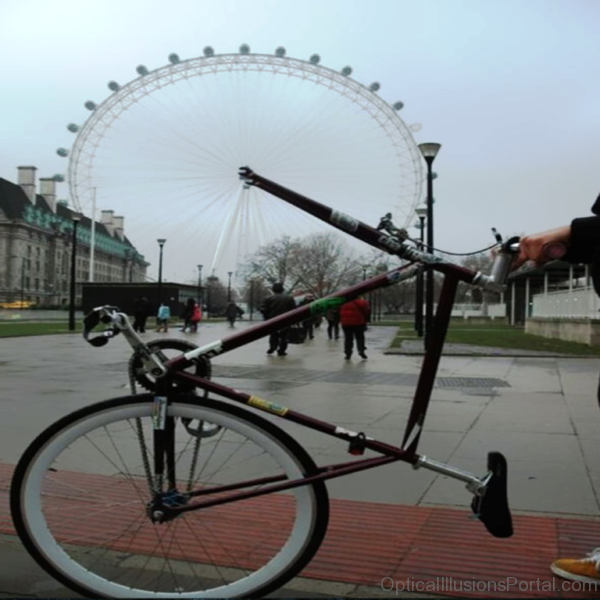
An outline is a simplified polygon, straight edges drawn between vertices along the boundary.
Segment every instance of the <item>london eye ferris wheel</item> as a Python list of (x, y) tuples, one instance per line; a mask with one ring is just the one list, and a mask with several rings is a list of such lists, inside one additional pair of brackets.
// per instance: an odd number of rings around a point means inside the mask
[(353, 79), (351, 66), (337, 71), (323, 66), (315, 53), (307, 61), (288, 57), (281, 46), (272, 55), (252, 53), (245, 43), (237, 53), (217, 54), (208, 46), (200, 57), (184, 60), (171, 53), (168, 65), (151, 70), (140, 64), (136, 78), (123, 86), (113, 81), (108, 84), (111, 94), (99, 104), (89, 100), (84, 105), (91, 113), (81, 126), (70, 124), (67, 129), (77, 135), (69, 151), (61, 147), (57, 152), (68, 157), (68, 186), (74, 208), (91, 217), (92, 202), (125, 216), (125, 234), (156, 270), (157, 238), (165, 238), (165, 278), (181, 282), (193, 279), (198, 263), (218, 275), (231, 270), (240, 276), (242, 266), (259, 247), (285, 235), (295, 238), (331, 229), (325, 224), (254, 187), (245, 186), (238, 176), (238, 168), (246, 165), (269, 179), (373, 225), (383, 214), (391, 212), (397, 225), (407, 227), (413, 222), (415, 205), (420, 201), (423, 175), (421, 154), (412, 134), (420, 125), (407, 126), (399, 115), (402, 103), (389, 104), (378, 95), (379, 82), (366, 86)]

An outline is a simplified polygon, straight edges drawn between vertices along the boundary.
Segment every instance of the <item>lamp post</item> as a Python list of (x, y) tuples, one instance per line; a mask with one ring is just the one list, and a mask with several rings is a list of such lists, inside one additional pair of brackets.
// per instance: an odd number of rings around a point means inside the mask
[[(434, 243), (433, 214), (433, 181), (432, 164), (441, 146), (439, 143), (421, 143), (419, 148), (427, 164), (427, 245), (429, 253), (433, 253)], [(425, 348), (427, 349), (430, 341), (433, 328), (434, 279), (434, 273), (432, 269), (427, 270), (426, 287), (426, 295), (425, 302), (426, 306), (425, 323)]]
[(25, 272), (25, 258), (23, 255), (21, 263), (21, 272), (20, 295), (20, 306), (22, 310), (24, 307), (24, 294)]
[(201, 308), (201, 310), (203, 310), (202, 289), (202, 279), (201, 274), (203, 266), (204, 265), (197, 265), (198, 271), (198, 301), (199, 305)]
[(73, 213), (71, 219), (73, 224), (72, 233), (71, 267), (70, 284), (69, 316), (69, 331), (75, 331), (75, 314), (76, 266), (77, 238), (77, 229), (81, 216), (77, 213)]
[(231, 279), (233, 272), (228, 272), (228, 278), (229, 276), (228, 283), (228, 302), (231, 302)]
[(160, 249), (159, 254), (159, 262), (158, 285), (158, 305), (160, 306), (162, 302), (162, 269), (163, 253), (163, 249), (166, 239), (159, 239), (157, 240)]
[[(418, 337), (423, 337), (423, 297), (424, 279), (422, 269), (420, 269), (417, 275), (416, 286), (415, 326)], [(420, 237), (419, 250), (423, 252), (424, 244), (424, 233), (425, 221), (427, 213), (427, 206), (424, 204), (420, 204), (415, 210), (418, 220), (418, 227), (420, 231)]]

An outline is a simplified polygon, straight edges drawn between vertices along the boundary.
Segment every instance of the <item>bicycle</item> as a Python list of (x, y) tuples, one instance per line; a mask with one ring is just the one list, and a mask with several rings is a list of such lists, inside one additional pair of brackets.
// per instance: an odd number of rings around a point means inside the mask
[[(406, 231), (396, 228), (387, 214), (376, 229), (261, 177), (246, 167), (239, 170), (243, 182), (263, 189), (371, 245), (409, 262), (396, 268), (201, 348), (182, 340), (160, 340), (144, 343), (117, 307), (98, 307), (84, 318), (84, 338), (94, 346), (101, 346), (121, 332), (134, 350), (128, 367), (134, 394), (109, 400), (80, 409), (52, 424), (31, 443), (15, 469), (11, 489), (11, 510), (17, 532), (29, 554), (54, 578), (82, 595), (97, 597), (191, 598), (210, 597), (260, 597), (282, 586), (311, 562), (327, 531), (329, 509), (326, 480), (398, 461), (437, 472), (464, 482), (473, 495), (472, 510), (492, 535), (509, 538), (513, 530), (507, 495), (507, 464), (500, 452), (488, 453), (488, 472), (482, 477), (416, 454), (459, 281), (501, 292), (518, 247), (518, 237), (499, 243), (491, 275), (479, 274), (409, 246)], [(434, 269), (445, 278), (402, 443), (399, 447), (299, 413), (259, 397), (211, 381), (211, 358), (318, 315), (370, 291), (412, 278), (422, 269)], [(282, 418), (346, 442), (354, 460), (318, 467), (301, 445), (274, 423)], [(108, 327), (100, 336), (91, 337), (92, 330), (102, 322)], [(148, 391), (135, 396), (135, 382)], [(365, 450), (376, 453), (376, 457), (364, 457)]]

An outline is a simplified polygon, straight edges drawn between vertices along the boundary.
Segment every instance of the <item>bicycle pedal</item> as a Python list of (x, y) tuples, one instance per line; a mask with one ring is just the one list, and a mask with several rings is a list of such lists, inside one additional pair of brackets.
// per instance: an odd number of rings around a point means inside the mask
[(482, 495), (476, 495), (471, 503), (471, 507), (475, 517), (479, 519), (493, 536), (500, 538), (507, 538), (513, 535), (512, 519), (508, 503), (507, 492), (507, 462), (504, 456), (498, 452), (489, 452), (488, 457), (488, 467), (490, 475)]

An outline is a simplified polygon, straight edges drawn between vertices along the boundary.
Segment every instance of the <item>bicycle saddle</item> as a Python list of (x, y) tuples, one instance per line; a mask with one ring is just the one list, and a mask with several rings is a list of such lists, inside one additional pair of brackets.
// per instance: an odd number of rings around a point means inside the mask
[(498, 452), (489, 452), (487, 465), (490, 475), (483, 495), (476, 495), (471, 503), (471, 507), (476, 517), (480, 519), (488, 531), (494, 536), (500, 538), (512, 537), (513, 533), (512, 518), (508, 504), (507, 491), (507, 462), (504, 456)]

